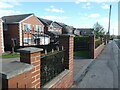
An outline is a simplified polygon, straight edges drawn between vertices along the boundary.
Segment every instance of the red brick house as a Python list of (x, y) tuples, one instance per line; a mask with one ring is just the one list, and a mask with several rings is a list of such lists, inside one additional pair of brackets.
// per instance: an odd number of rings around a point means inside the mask
[(4, 45), (3, 32), (3, 21), (4, 20), (0, 19), (0, 54), (4, 53)]
[(50, 36), (51, 38), (51, 42), (55, 42), (54, 41), (57, 36), (62, 34), (62, 27), (58, 24), (57, 23), (50, 20), (45, 19), (41, 18), (37, 18), (44, 24), (45, 28), (44, 26), (45, 34), (46, 34)]
[(62, 27), (62, 34), (73, 34), (74, 28), (73, 26), (70, 26), (63, 23), (58, 22), (54, 22), (56, 23), (60, 26)]
[(37, 44), (34, 41), (35, 38), (39, 38), (35, 36), (38, 35), (36, 36), (41, 36), (39, 35), (44, 34), (44, 27), (43, 23), (39, 20), (38, 19), (34, 14), (21, 14), (23, 15), (18, 15), (6, 16), (2, 17), (2, 19), (4, 22), (3, 26), (4, 28), (4, 37), (5, 47), (9, 47), (7, 48), (14, 46), (14, 45), (19, 46), (30, 45)]

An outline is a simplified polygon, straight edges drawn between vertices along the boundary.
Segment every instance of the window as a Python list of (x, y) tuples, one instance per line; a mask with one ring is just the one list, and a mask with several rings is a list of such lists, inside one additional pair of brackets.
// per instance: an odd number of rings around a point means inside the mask
[(24, 44), (30, 44), (31, 43), (31, 39), (27, 38), (24, 38)]
[(24, 24), (24, 30), (26, 31), (30, 31), (30, 24)]
[(53, 27), (50, 27), (50, 29), (53, 29)]
[(42, 30), (41, 26), (40, 25), (36, 25), (36, 31), (39, 32)]
[(52, 27), (51, 25), (48, 31), (55, 31), (53, 29), (53, 25)]

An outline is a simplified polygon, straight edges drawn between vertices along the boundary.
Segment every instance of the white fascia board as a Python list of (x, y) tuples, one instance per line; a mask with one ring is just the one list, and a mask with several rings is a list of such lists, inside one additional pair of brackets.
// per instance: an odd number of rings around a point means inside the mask
[(20, 23), (21, 23), (31, 17), (35, 15), (31, 15), (27, 17), (19, 22)]
[(44, 28), (46, 26), (34, 15), (37, 20), (41, 23)]

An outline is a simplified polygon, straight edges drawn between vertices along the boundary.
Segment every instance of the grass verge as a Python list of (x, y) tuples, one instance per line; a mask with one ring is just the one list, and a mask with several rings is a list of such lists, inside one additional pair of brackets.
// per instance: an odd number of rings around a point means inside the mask
[(0, 56), (0, 58), (4, 58), (6, 59), (9, 58), (7, 59), (12, 58), (16, 58), (20, 57), (20, 54), (18, 53), (13, 53), (15, 54), (9, 53), (5, 54), (4, 54)]

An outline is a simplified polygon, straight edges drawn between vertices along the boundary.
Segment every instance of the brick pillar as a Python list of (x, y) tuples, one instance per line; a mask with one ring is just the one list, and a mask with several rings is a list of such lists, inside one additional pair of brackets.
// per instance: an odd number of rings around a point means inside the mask
[(90, 39), (90, 54), (92, 59), (94, 59), (95, 47), (95, 36), (91, 36)]
[(68, 83), (67, 81), (68, 85), (67, 87), (70, 87), (73, 83), (73, 67), (74, 63), (73, 58), (74, 49), (73, 51), (74, 47), (74, 36), (73, 35), (69, 35), (63, 34), (65, 35), (61, 35), (60, 37), (59, 44), (61, 48), (63, 46), (66, 51), (65, 56), (66, 57), (65, 61), (66, 59), (65, 64), (66, 69), (69, 69), (70, 73), (69, 71)]
[(19, 49), (20, 55), (20, 61), (26, 63), (33, 65), (34, 67), (32, 71), (32, 88), (40, 88), (40, 51), (44, 50), (42, 49), (30, 47), (25, 48)]
[(66, 51), (66, 57), (65, 55), (66, 59), (66, 68), (72, 71), (73, 69), (73, 57), (74, 49), (73, 51), (74, 47), (74, 35), (70, 35), (64, 34), (60, 36), (59, 45), (61, 48), (63, 46)]

